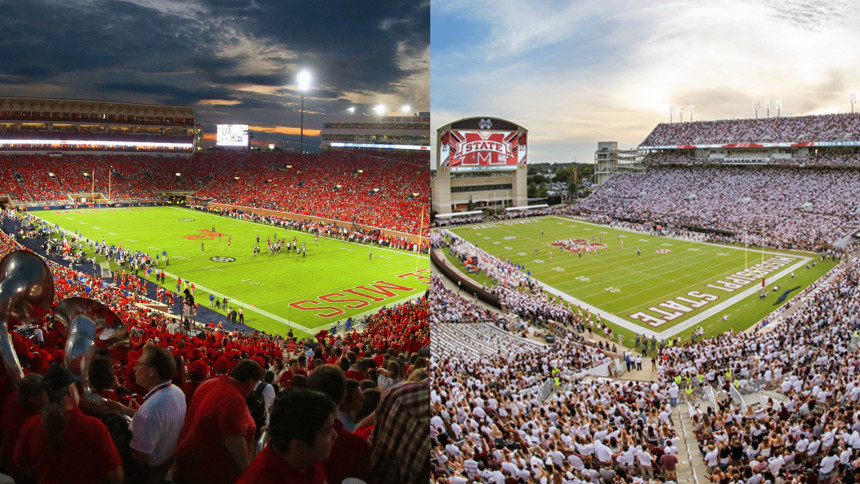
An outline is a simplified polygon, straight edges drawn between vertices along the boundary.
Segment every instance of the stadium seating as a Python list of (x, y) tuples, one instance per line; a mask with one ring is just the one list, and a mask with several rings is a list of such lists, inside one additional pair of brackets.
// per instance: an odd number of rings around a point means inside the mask
[(684, 227), (718, 231), (734, 235), (732, 240), (743, 242), (745, 232), (750, 244), (759, 245), (764, 232), (764, 244), (769, 247), (812, 250), (818, 244), (833, 244), (860, 227), (860, 221), (856, 213), (860, 205), (847, 195), (860, 185), (860, 172), (822, 169), (773, 168), (751, 170), (741, 167), (685, 167), (656, 165), (641, 173), (617, 173), (578, 206), (578, 211), (584, 214), (645, 221), (671, 223)]
[[(15, 201), (30, 202), (69, 201), (68, 193), (89, 193), (93, 188), (92, 180), (82, 174), (96, 171), (95, 190), (108, 195), (108, 169), (113, 168), (110, 184), (110, 198), (117, 200), (151, 199), (163, 190), (187, 190), (214, 201), (256, 208), (264, 208), (355, 223), (412, 234), (429, 233), (429, 175), (426, 152), (401, 156), (388, 154), (387, 158), (356, 152), (329, 152), (319, 155), (271, 154), (221, 151), (197, 155), (190, 158), (160, 158), (143, 156), (107, 155), (68, 155), (57, 158), (39, 155), (7, 155), (0, 157), (3, 167), (0, 173), (0, 193), (10, 193)], [(13, 177), (16, 172), (23, 177), (22, 185)], [(56, 176), (53, 180), (48, 174), (53, 172)]]
[(825, 141), (860, 141), (860, 114), (831, 114), (825, 115), (708, 121), (669, 123), (660, 123), (640, 145), (649, 146), (711, 144), (736, 144), (785, 142), (798, 143)]

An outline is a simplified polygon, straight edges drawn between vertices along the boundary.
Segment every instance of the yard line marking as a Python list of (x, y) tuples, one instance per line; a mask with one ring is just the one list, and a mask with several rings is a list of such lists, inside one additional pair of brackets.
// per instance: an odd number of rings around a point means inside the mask
[[(303, 331), (312, 335), (315, 328), (309, 328), (289, 320), (263, 310), (220, 293), (195, 283), (195, 287), (200, 290), (211, 294), (218, 298), (224, 299), (225, 297), (229, 299), (229, 302), (248, 310), (267, 317), (284, 324)], [(179, 278), (177, 275), (164, 271), (165, 275), (172, 278)]]

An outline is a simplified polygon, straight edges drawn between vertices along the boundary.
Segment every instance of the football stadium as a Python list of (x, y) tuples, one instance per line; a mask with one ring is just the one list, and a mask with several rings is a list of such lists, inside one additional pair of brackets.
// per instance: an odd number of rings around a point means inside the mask
[[(3, 216), (0, 237), (0, 350), (6, 370), (3, 376), (3, 475), (17, 482), (60, 482), (62, 466), (81, 469), (72, 482), (197, 482), (256, 482), (275, 441), (308, 426), (334, 444), (302, 471), (315, 482), (426, 482), (429, 418), (426, 360), (429, 350), (429, 191), (427, 114), (376, 116), (371, 123), (331, 124), (320, 154), (251, 151), (247, 125), (218, 125), (217, 148), (203, 150), (204, 134), (193, 107), (32, 98), (0, 98), (0, 202)], [(53, 450), (40, 451), (39, 442), (61, 435), (65, 432), (103, 432), (95, 441), (76, 449), (64, 444), (55, 448), (59, 464), (43, 461)], [(415, 443), (416, 460), (393, 467), (391, 453), (403, 455), (402, 448), (380, 450), (386, 439)], [(39, 408), (52, 408), (64, 423), (44, 435)], [(49, 392), (47, 404), (38, 398), (44, 387)], [(416, 425), (407, 438), (396, 433)], [(331, 139), (362, 142), (331, 143)]]
[(636, 149), (623, 154), (607, 152), (603, 142), (596, 155), (599, 187), (585, 198), (553, 206), (517, 203), (516, 197), (488, 192), (475, 197), (486, 209), (435, 214), (431, 256), (434, 270), (430, 309), (433, 353), (431, 363), (435, 392), (431, 458), (436, 482), (747, 482), (853, 482), (860, 455), (857, 377), (858, 238), (860, 202), (852, 195), (859, 183), (860, 114), (833, 114), (657, 124)]

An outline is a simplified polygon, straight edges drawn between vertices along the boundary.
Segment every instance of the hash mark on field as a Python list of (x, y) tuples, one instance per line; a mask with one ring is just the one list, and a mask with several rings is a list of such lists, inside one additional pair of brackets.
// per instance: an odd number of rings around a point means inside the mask
[(578, 276), (574, 279), (581, 281), (582, 282), (586, 282), (586, 283), (590, 282), (590, 278), (583, 276)]
[(715, 254), (718, 256), (728, 257), (731, 255), (729, 254), (720, 252), (720, 253)]
[(603, 290), (613, 293), (619, 293), (622, 291), (618, 288), (612, 287), (608, 287)]

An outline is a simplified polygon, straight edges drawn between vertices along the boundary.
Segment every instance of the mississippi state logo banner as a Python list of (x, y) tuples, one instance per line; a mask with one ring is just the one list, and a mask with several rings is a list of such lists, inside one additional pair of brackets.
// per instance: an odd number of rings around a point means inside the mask
[(527, 138), (525, 133), (499, 131), (495, 132), (479, 131), (451, 131), (443, 134), (440, 145), (441, 165), (451, 167), (453, 171), (466, 171), (488, 169), (515, 169), (517, 165), (526, 163), (527, 157)]

